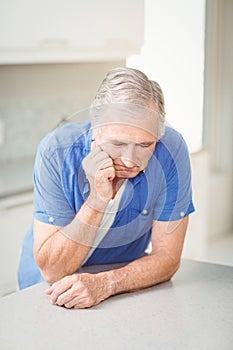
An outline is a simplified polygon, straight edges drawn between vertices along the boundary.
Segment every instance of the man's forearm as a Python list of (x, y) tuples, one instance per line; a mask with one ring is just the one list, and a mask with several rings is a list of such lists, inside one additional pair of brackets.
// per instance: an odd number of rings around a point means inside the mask
[(70, 276), (67, 276), (52, 285), (46, 292), (50, 297), (52, 303), (59, 305), (63, 305), (67, 308), (84, 308), (93, 306), (108, 298), (112, 295), (118, 294), (124, 292), (128, 292), (148, 287), (167, 280), (171, 278), (179, 266), (178, 262), (176, 263), (169, 258), (158, 254), (157, 256), (153, 255), (141, 258), (120, 269), (103, 272), (96, 274), (82, 273), (84, 274), (74, 274)]
[[(123, 292), (131, 291), (144, 288), (169, 280), (179, 268), (185, 235), (188, 223), (188, 216), (178, 221), (170, 222), (160, 222), (158, 221), (154, 222), (152, 230), (152, 253), (149, 255), (136, 260), (130, 263), (124, 267), (118, 270), (113, 270), (111, 275), (113, 288), (114, 286), (113, 294), (117, 294)], [(173, 230), (169, 231), (172, 226)]]
[(160, 252), (161, 253), (154, 254), (147, 256), (141, 258), (134, 261), (122, 268), (114, 270), (107, 272), (109, 279), (109, 287), (111, 290), (111, 295), (138, 290), (141, 289), (152, 286), (159, 283), (164, 282), (170, 279), (178, 269), (180, 264), (180, 261)]
[(125, 292), (129, 292), (149, 287), (168, 280), (173, 276), (180, 266), (180, 261), (185, 234), (188, 222), (188, 216), (176, 223), (175, 228), (171, 234), (167, 229), (171, 222), (154, 222), (152, 232), (152, 251), (151, 255), (140, 258), (119, 269), (93, 274), (87, 273), (79, 274), (75, 274), (68, 276), (54, 284), (47, 292), (50, 296), (52, 302), (59, 305), (64, 305), (68, 308), (84, 308), (93, 306), (113, 295)]
[(91, 249), (103, 216), (107, 203), (102, 202), (89, 198), (80, 209), (71, 223), (66, 226), (53, 231), (49, 237), (38, 248), (34, 248), (35, 259), (39, 266), (42, 274), (45, 280), (51, 284), (65, 276), (74, 273), (79, 268)]
[(107, 203), (96, 199), (88, 198), (86, 202), (82, 206), (72, 222), (66, 226), (58, 230), (68, 238), (81, 245), (86, 247), (91, 248), (95, 238), (98, 229), (102, 220), (105, 211), (107, 206)]

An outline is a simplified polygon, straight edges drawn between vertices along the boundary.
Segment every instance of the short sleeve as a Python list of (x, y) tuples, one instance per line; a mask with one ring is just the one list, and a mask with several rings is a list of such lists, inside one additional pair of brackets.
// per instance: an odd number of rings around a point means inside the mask
[(64, 191), (62, 183), (62, 169), (65, 156), (65, 151), (61, 149), (50, 150), (49, 146), (49, 135), (41, 142), (38, 149), (35, 163), (33, 181), (34, 179), (34, 217), (38, 220), (42, 222), (59, 226), (64, 226), (71, 222), (75, 214), (74, 210), (71, 206)]
[(188, 215), (194, 211), (194, 206), (192, 201), (191, 172), (189, 154), (187, 146), (182, 136), (173, 129), (168, 131), (167, 136), (162, 139), (157, 150), (157, 155), (163, 174), (163, 184), (159, 195), (157, 199), (155, 210), (155, 215), (154, 219), (160, 221), (173, 221), (178, 220)]

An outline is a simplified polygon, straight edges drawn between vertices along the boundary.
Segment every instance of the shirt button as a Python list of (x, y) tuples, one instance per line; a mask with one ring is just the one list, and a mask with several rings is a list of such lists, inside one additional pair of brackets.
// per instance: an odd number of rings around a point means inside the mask
[(55, 217), (49, 217), (49, 222), (52, 223), (53, 223), (55, 219), (53, 218)]
[(149, 215), (148, 214), (148, 210), (147, 209), (143, 209), (141, 213), (143, 216)]

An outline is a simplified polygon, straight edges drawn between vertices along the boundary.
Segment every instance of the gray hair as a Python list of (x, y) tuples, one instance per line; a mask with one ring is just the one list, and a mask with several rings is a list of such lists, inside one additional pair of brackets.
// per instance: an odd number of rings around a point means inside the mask
[(159, 117), (158, 129), (157, 131), (158, 139), (162, 137), (164, 133), (165, 117), (164, 95), (160, 86), (157, 82), (148, 79), (148, 77), (142, 72), (133, 68), (123, 67), (119, 67), (109, 71), (98, 90), (92, 105), (95, 108), (102, 105), (122, 103), (138, 105), (144, 107), (157, 110)]

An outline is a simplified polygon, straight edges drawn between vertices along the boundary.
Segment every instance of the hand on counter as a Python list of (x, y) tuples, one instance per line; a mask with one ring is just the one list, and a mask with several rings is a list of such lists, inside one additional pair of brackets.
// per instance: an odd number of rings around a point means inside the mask
[(104, 273), (92, 274), (87, 273), (79, 274), (75, 274), (67, 276), (58, 281), (51, 285), (51, 287), (44, 292), (50, 296), (51, 303), (68, 308), (87, 308), (96, 305), (102, 301), (106, 299), (113, 294), (111, 281), (109, 273), (102, 272)]

